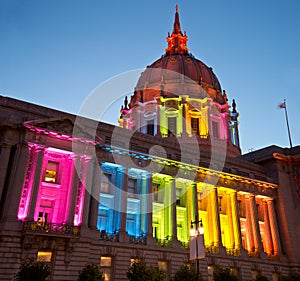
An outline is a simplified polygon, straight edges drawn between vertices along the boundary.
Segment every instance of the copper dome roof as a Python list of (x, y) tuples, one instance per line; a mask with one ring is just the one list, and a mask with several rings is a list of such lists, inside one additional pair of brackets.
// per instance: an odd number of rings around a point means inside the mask
[[(207, 66), (201, 61), (197, 59), (188, 53), (183, 54), (172, 54), (174, 55), (167, 54), (163, 56), (150, 65), (141, 75), (138, 81), (137, 85), (137, 89), (142, 89), (146, 85), (150, 86), (154, 84), (162, 82), (166, 84), (170, 82), (173, 83), (177, 81), (175, 80), (180, 80), (180, 82), (191, 83), (190, 79), (205, 88), (208, 87), (218, 92), (222, 92), (220, 84), (216, 76), (211, 68)], [(182, 81), (181, 77), (182, 75), (185, 81)]]
[[(181, 30), (178, 11), (178, 6), (176, 6), (175, 20), (172, 34), (167, 37), (168, 46), (164, 55), (149, 66), (146, 69), (141, 75), (136, 86), (135, 91), (143, 91), (144, 102), (153, 98), (153, 94), (149, 95), (145, 95), (145, 90), (156, 89), (156, 90), (164, 88), (165, 92), (169, 89), (173, 90), (181, 84), (189, 85), (192, 84), (200, 85), (204, 89), (208, 96), (218, 103), (223, 104), (227, 102), (226, 96), (222, 95), (222, 90), (219, 82), (211, 67), (209, 67), (188, 52), (188, 48), (186, 44), (188, 39), (184, 31), (184, 35)], [(194, 87), (185, 87), (185, 93), (193, 97), (197, 98), (204, 97), (195, 92), (195, 90), (188, 91)]]

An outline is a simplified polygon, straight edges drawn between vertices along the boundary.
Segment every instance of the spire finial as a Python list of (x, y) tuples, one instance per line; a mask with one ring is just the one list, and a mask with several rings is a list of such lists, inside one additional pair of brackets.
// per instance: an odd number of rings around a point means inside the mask
[(180, 24), (179, 17), (178, 9), (178, 5), (176, 5), (176, 9), (175, 18), (173, 29), (173, 34), (180, 34), (182, 35)]
[(186, 45), (187, 41), (187, 37), (185, 32), (183, 36), (181, 29), (178, 10), (178, 6), (176, 3), (176, 10), (174, 23), (173, 27), (173, 31), (171, 35), (168, 33), (167, 41), (168, 43), (168, 48), (166, 49), (166, 53), (171, 54), (179, 53), (180, 54), (187, 53), (188, 49)]

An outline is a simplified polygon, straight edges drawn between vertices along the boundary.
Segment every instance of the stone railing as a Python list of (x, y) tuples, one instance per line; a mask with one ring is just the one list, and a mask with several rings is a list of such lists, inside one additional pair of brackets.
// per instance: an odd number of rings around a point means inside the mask
[(230, 248), (226, 248), (226, 254), (232, 256), (240, 256), (240, 249)]
[(158, 246), (165, 247), (172, 247), (172, 240), (166, 239), (156, 239), (156, 243)]
[(186, 242), (180, 241), (181, 245), (182, 248), (185, 249), (189, 249), (190, 245), (190, 242)]
[(24, 222), (23, 225), (23, 232), (26, 233), (36, 233), (52, 235), (77, 236), (81, 235), (80, 234), (80, 227), (72, 225), (55, 223), (51, 223), (31, 222)]
[(108, 233), (104, 230), (101, 230), (100, 233), (100, 240), (109, 241), (115, 242), (119, 242), (119, 237), (118, 233)]
[(218, 254), (219, 252), (219, 247), (217, 246), (212, 245), (210, 246), (206, 246), (205, 248), (205, 252), (207, 253)]
[(129, 243), (132, 244), (146, 245), (147, 243), (146, 237), (142, 236), (138, 237), (133, 236), (129, 236)]

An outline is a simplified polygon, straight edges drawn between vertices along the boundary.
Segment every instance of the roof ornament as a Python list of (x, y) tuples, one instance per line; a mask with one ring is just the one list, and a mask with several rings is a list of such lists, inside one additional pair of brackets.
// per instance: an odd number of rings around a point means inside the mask
[(226, 103), (228, 102), (227, 94), (225, 90), (223, 90), (223, 98)]
[(181, 29), (178, 10), (178, 5), (176, 5), (176, 9), (175, 18), (173, 26), (173, 30), (172, 34), (168, 33), (167, 41), (168, 43), (168, 48), (166, 48), (166, 53), (169, 54), (183, 54), (188, 52), (188, 48), (186, 44), (187, 42), (187, 37), (185, 31), (183, 36)]
[(233, 110), (232, 111), (233, 113), (237, 113), (236, 108), (236, 104), (235, 99), (233, 99), (232, 106)]
[(129, 97), (125, 96), (124, 103), (124, 110), (129, 110), (128, 103), (128, 98)]

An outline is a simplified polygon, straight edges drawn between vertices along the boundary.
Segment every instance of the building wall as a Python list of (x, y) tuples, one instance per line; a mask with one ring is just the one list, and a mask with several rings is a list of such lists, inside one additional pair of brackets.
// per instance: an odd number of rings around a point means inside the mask
[[(180, 145), (138, 133), (132, 137), (129, 151), (121, 146), (113, 147), (110, 143), (113, 132), (120, 145), (128, 141), (127, 130), (117, 129), (110, 125), (101, 123), (96, 131), (97, 139), (87, 133), (74, 140), (73, 130), (75, 117), (16, 100), (0, 97), (1, 110), (0, 117), (1, 143), (0, 158), (1, 162), (0, 187), (1, 202), (0, 209), (0, 280), (10, 280), (17, 271), (21, 262), (29, 258), (37, 259), (39, 255), (51, 255), (52, 280), (75, 280), (80, 269), (88, 262), (101, 263), (101, 257), (111, 258), (111, 267), (102, 267), (107, 274), (111, 273), (111, 280), (126, 280), (125, 275), (132, 259), (143, 259), (150, 265), (166, 264), (169, 280), (182, 264), (189, 262), (189, 230), (191, 221), (201, 217), (205, 229), (204, 242), (206, 251), (205, 258), (200, 261), (201, 274), (210, 281), (213, 267), (219, 265), (230, 267), (243, 280), (251, 280), (259, 271), (274, 281), (277, 273), (287, 275), (291, 269), (299, 272), (298, 235), (299, 228), (297, 218), (300, 204), (295, 186), (290, 177), (290, 166), (279, 157), (268, 156), (277, 168), (278, 179), (271, 179), (263, 164), (256, 164), (240, 159), (227, 157), (221, 172), (217, 170), (219, 163), (211, 163), (209, 153), (201, 150), (201, 157), (196, 164), (192, 149), (185, 151), (185, 160), (177, 161), (181, 152)], [(153, 145), (164, 147), (167, 157), (146, 154)], [(91, 127), (90, 122), (86, 119), (86, 125)], [(293, 159), (298, 163), (297, 153)], [(87, 126), (85, 132), (91, 131)]]

